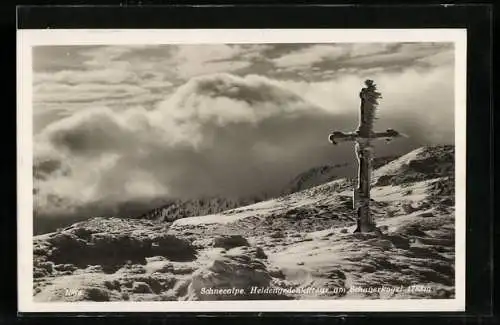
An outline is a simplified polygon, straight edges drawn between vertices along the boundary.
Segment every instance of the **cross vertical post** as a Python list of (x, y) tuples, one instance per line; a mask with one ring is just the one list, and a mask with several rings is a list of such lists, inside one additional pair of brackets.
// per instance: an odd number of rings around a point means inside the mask
[(373, 125), (376, 118), (376, 111), (378, 107), (378, 101), (381, 97), (381, 93), (378, 92), (373, 80), (365, 80), (365, 86), (361, 91), (359, 95), (361, 100), (359, 125), (356, 131), (347, 133), (339, 131), (332, 132), (329, 136), (329, 141), (336, 146), (340, 142), (355, 141), (355, 151), (358, 162), (358, 182), (353, 194), (353, 207), (357, 214), (357, 227), (355, 232), (371, 232), (376, 230), (376, 224), (370, 212), (370, 201), (371, 177), (373, 153), (372, 140), (381, 138), (385, 138), (388, 142), (393, 138), (403, 136), (398, 132), (390, 128), (384, 132), (373, 132)]

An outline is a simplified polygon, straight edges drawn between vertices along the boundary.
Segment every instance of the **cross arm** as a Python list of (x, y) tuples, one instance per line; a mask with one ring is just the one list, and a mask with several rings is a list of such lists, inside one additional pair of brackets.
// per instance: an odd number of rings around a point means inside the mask
[(405, 135), (395, 130), (391, 129), (387, 129), (386, 131), (382, 132), (377, 132), (373, 134), (373, 138), (388, 138), (388, 139), (400, 137), (406, 137)]
[[(335, 145), (341, 142), (356, 141), (359, 137), (358, 132), (345, 132), (335, 131), (330, 134), (328, 138), (329, 142)], [(388, 129), (385, 131), (372, 133), (372, 136), (370, 138), (374, 139), (379, 138), (385, 138), (389, 140), (393, 138), (403, 137), (407, 137), (406, 135), (392, 129)]]
[(356, 140), (357, 136), (357, 133), (353, 132), (346, 133), (338, 131), (335, 131), (330, 134), (328, 138), (329, 142), (335, 145), (339, 143), (340, 142), (352, 141)]

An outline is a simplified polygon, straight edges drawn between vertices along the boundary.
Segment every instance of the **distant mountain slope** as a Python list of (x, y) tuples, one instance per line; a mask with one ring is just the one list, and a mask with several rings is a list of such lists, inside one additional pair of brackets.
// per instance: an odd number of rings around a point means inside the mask
[(297, 192), (328, 182), (347, 176), (348, 172), (353, 170), (353, 165), (348, 163), (342, 163), (344, 164), (329, 165), (325, 165), (312, 168), (296, 176), (285, 188), (282, 192), (282, 196), (283, 195), (291, 194)]
[(261, 198), (257, 197), (250, 199), (232, 199), (216, 197), (214, 198), (205, 198), (185, 200), (174, 200), (150, 211), (138, 216), (137, 218), (165, 222), (171, 222), (183, 218), (217, 213), (258, 202), (262, 200)]
[[(285, 195), (294, 193), (342, 178), (351, 178), (355, 176), (357, 167), (356, 161), (339, 164), (314, 167), (296, 176), (285, 188), (281, 193), (281, 195)], [(398, 155), (391, 156), (375, 157), (373, 160), (373, 167), (377, 168), (399, 157)]]
[(112, 207), (106, 206), (89, 208), (77, 216), (70, 215), (53, 217), (47, 216), (35, 216), (34, 221), (34, 234), (37, 235), (55, 231), (60, 228), (66, 227), (77, 222), (84, 221), (94, 217), (103, 217), (107, 218), (111, 217), (127, 219), (141, 219), (165, 222), (171, 222), (181, 218), (218, 213), (231, 209), (255, 203), (266, 198), (256, 196), (251, 198), (236, 199), (217, 197), (193, 199), (164, 199), (146, 200), (142, 202), (125, 202)]
[[(270, 198), (265, 195), (250, 198), (232, 199), (219, 197), (182, 200), (173, 200), (165, 203), (161, 206), (145, 213), (138, 215), (137, 218), (142, 219), (153, 220), (165, 222), (172, 222), (179, 219), (196, 216), (215, 214), (256, 203)], [(331, 166), (322, 166), (312, 168), (294, 178), (285, 188), (279, 196), (287, 195), (297, 192), (341, 178), (351, 175), (356, 167), (356, 162), (351, 163), (344, 163)], [(375, 168), (397, 158), (399, 156), (386, 156), (374, 158), (374, 164)]]
[(396, 185), (440, 177), (454, 177), (455, 165), (455, 153), (453, 145), (441, 145), (437, 146), (432, 146), (422, 147), (411, 152), (379, 168), (374, 172), (373, 179), (376, 185), (382, 186), (391, 184)]

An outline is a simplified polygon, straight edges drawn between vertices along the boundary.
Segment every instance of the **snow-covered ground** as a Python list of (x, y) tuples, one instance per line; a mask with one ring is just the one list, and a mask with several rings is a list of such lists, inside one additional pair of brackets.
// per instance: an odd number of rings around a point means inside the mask
[[(339, 180), (271, 200), (210, 215), (179, 219), (170, 225), (149, 220), (104, 219), (98, 218), (76, 224), (58, 232), (34, 238), (35, 301), (50, 301), (96, 300), (101, 301), (135, 300), (292, 299), (353, 299), (454, 298), (454, 248), (455, 228), (453, 179), (449, 168), (434, 168), (429, 172), (426, 166), (450, 165), (442, 151), (453, 151), (452, 147), (420, 148), (374, 171), (374, 184), (382, 175), (386, 179), (372, 189), (372, 210), (381, 233), (366, 234), (354, 233), (355, 221), (352, 206), (352, 186), (345, 180)], [(244, 294), (206, 294), (206, 289), (243, 288)], [(268, 293), (250, 292), (252, 287), (269, 288)], [(400, 290), (419, 285), (419, 290)]]

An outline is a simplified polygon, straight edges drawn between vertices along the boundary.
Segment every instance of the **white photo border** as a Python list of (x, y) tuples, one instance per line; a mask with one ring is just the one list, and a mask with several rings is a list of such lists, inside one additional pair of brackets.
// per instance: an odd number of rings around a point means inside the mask
[[(18, 287), (18, 312), (31, 312), (420, 312), (465, 311), (465, 273), (466, 175), (466, 81), (467, 29), (447, 29), (181, 29), (106, 30), (92, 29), (17, 30), (17, 201), (18, 213), (17, 217)], [(33, 297), (33, 166), (32, 47), (44, 45), (100, 45), (167, 44), (262, 43), (350, 43), (355, 42), (452, 42), (455, 46), (455, 198), (455, 299), (365, 300), (338, 300), (236, 301), (181, 301), (147, 302), (34, 302)]]

